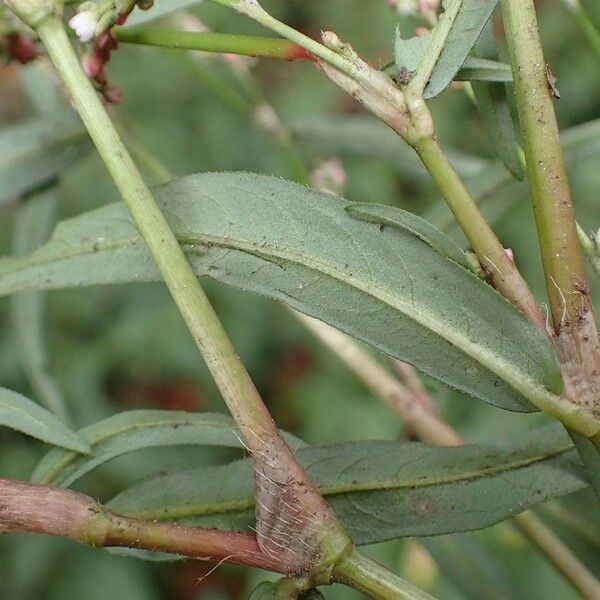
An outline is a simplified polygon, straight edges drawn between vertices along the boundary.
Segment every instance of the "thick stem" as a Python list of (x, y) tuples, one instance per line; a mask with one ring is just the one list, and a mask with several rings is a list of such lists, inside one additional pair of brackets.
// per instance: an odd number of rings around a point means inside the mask
[(334, 580), (351, 586), (372, 598), (378, 600), (436, 600), (431, 596), (409, 582), (398, 577), (377, 563), (355, 552), (350, 555), (337, 565), (334, 571)]
[(255, 57), (262, 57), (289, 60), (311, 60), (310, 54), (303, 48), (297, 44), (285, 39), (206, 32), (201, 32), (115, 27), (112, 31), (116, 39), (120, 42), (143, 45), (147, 45), (173, 49), (179, 49), (218, 53), (224, 53)]
[[(281, 556), (282, 540), (292, 539), (296, 542), (284, 551), (288, 572), (317, 570), (346, 551), (351, 542), (340, 526), (334, 513), (322, 498), (284, 441), (228, 337), (162, 213), (132, 160), (91, 84), (84, 74), (59, 20), (51, 16), (38, 27), (38, 33), (67, 88), (85, 124), (154, 258), (169, 289), (256, 461), (257, 487), (257, 526), (259, 543), (265, 552)], [(274, 513), (269, 507), (274, 498), (278, 499), (283, 492), (287, 495), (291, 515)], [(288, 522), (294, 523), (297, 530), (289, 531)]]
[(261, 551), (254, 536), (244, 534), (168, 524), (135, 520), (109, 511), (87, 496), (69, 490), (8, 480), (0, 479), (0, 533), (35, 533), (65, 537), (81, 543), (102, 547), (129, 547), (170, 553), (196, 558), (242, 564), (280, 572), (285, 569), (285, 561), (274, 559)]
[(473, 247), (490, 282), (498, 290), (527, 317), (545, 332), (545, 321), (540, 309), (526, 283), (487, 222), (433, 136), (426, 136), (415, 142), (414, 147), (446, 200), (456, 219)]
[(502, 8), (512, 68), (534, 210), (556, 340), (556, 346), (565, 381), (567, 397), (575, 404), (584, 408), (600, 418), (600, 348), (592, 303), (577, 232), (574, 210), (561, 147), (557, 122), (553, 104), (553, 86), (552, 77), (543, 55), (533, 0), (502, 0)]

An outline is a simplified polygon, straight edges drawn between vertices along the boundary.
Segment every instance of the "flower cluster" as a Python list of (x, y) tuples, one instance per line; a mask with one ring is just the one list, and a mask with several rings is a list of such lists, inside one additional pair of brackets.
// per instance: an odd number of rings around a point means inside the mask
[(152, 1), (144, 0), (105, 0), (98, 3), (87, 1), (80, 5), (77, 12), (69, 21), (69, 25), (75, 32), (80, 41), (84, 46), (81, 59), (83, 69), (107, 102), (114, 103), (120, 102), (122, 98), (122, 93), (120, 89), (109, 86), (104, 67), (110, 59), (111, 52), (117, 48), (117, 42), (113, 35), (111, 30), (114, 25), (122, 25), (136, 5), (146, 9), (152, 7)]

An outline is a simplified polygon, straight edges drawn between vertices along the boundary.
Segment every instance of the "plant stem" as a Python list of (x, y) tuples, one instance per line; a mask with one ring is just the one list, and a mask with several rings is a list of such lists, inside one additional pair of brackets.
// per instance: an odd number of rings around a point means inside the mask
[(70, 490), (9, 480), (0, 479), (0, 532), (23, 533), (27, 532), (65, 537), (78, 542), (100, 547), (129, 547), (164, 552), (208, 560), (226, 561), (281, 572), (284, 567), (283, 563), (263, 553), (260, 549), (254, 536), (245, 534), (154, 522), (142, 521), (119, 515), (103, 507), (89, 497)]
[[(331, 509), (322, 498), (294, 456), (293, 452), (283, 439), (227, 335), (161, 211), (132, 160), (92, 86), (82, 70), (61, 23), (56, 17), (48, 17), (37, 27), (37, 31), (68, 90), (85, 124), (137, 225), (218, 386), (256, 461), (257, 502), (260, 507), (267, 493), (279, 498), (281, 487), (273, 483), (280, 473), (286, 473), (288, 505), (293, 514), (287, 520), (285, 513), (273, 523), (271, 515), (257, 510), (258, 541), (262, 548), (283, 556), (290, 572), (314, 570), (344, 554), (351, 543)], [(281, 542), (275, 538), (285, 535), (303, 544), (304, 552), (292, 547), (281, 552)], [(294, 531), (284, 529), (289, 520), (294, 524)], [(314, 563), (314, 555), (320, 556), (319, 564)]]
[(120, 42), (161, 47), (165, 48), (189, 50), (217, 53), (227, 53), (253, 57), (262, 57), (289, 60), (310, 60), (310, 56), (306, 50), (297, 44), (285, 39), (207, 32), (198, 32), (167, 30), (121, 27), (116, 27), (112, 29), (114, 37)]
[(377, 600), (434, 600), (434, 598), (409, 582), (398, 577), (377, 563), (359, 554), (354, 552), (337, 565), (334, 571), (334, 581), (347, 584)]
[(415, 143), (415, 149), (440, 190), (458, 222), (472, 245), (487, 276), (493, 286), (497, 289), (527, 317), (545, 332), (545, 321), (540, 309), (526, 283), (499, 241), (494, 232), (486, 221), (434, 137), (426, 135)]
[(462, 5), (463, 0), (450, 0), (446, 5), (445, 9), (435, 24), (429, 37), (429, 43), (421, 61), (414, 76), (406, 87), (406, 92), (408, 96), (422, 97), (423, 92), (445, 45), (459, 11)]
[(529, 540), (533, 542), (564, 576), (580, 593), (586, 600), (597, 600), (600, 596), (600, 583), (594, 576), (577, 558), (565, 544), (532, 513), (525, 513), (519, 517), (527, 516), (527, 518), (514, 519), (519, 528), (526, 534)]
[(600, 348), (591, 298), (578, 237), (574, 211), (561, 146), (551, 90), (551, 75), (545, 62), (537, 25), (534, 0), (502, 0), (502, 10), (511, 60), (530, 186), (532, 191), (533, 206), (556, 339), (555, 343), (565, 382), (565, 392), (570, 401), (596, 415), (600, 412)]

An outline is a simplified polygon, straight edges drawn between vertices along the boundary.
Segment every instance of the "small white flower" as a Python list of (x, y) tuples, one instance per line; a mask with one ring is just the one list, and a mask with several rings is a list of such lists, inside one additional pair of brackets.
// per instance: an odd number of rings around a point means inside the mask
[(84, 43), (91, 41), (94, 38), (97, 25), (97, 17), (95, 11), (91, 10), (85, 10), (78, 13), (69, 20), (69, 25), (75, 32), (80, 41)]

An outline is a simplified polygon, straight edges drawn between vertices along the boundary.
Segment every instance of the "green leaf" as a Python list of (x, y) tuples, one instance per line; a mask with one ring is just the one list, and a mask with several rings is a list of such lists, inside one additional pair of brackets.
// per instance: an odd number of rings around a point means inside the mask
[(347, 212), (354, 217), (368, 222), (395, 227), (406, 230), (412, 233), (442, 255), (450, 259), (471, 271), (475, 272), (473, 264), (468, 259), (465, 253), (454, 241), (421, 217), (409, 212), (392, 206), (369, 203), (353, 203), (346, 207)]
[(85, 441), (62, 423), (56, 416), (32, 401), (18, 393), (4, 388), (0, 388), (0, 425), (5, 426), (50, 444), (71, 450), (74, 456), (89, 452), (89, 447)]
[(69, 110), (41, 116), (13, 126), (0, 129), (0, 204), (26, 194), (52, 180), (62, 171), (84, 154), (88, 152), (91, 147), (86, 131), (76, 114)]
[(491, 143), (497, 155), (502, 161), (511, 174), (518, 180), (523, 180), (524, 175), (519, 154), (519, 147), (516, 139), (515, 130), (506, 96), (506, 89), (502, 86), (481, 82), (473, 82), (472, 86), (480, 115)]
[(510, 575), (502, 563), (472, 534), (454, 534), (450, 536), (438, 536), (419, 539), (444, 574), (466, 598), (474, 600), (510, 600), (518, 597), (518, 593), (513, 584)]
[[(502, 82), (512, 82), (512, 73), (510, 65), (493, 60), (468, 56), (462, 66), (456, 74), (453, 80), (460, 81), (479, 81)], [(396, 78), (401, 75), (395, 61), (383, 67), (382, 71), (391, 77)], [(420, 59), (420, 54), (414, 57), (410, 54), (405, 57), (401, 58), (402, 64), (407, 64), (415, 65), (415, 70), (418, 62), (414, 63), (415, 59)], [(410, 77), (411, 72), (405, 65), (405, 76)], [(428, 39), (426, 38), (414, 38), (417, 39)]]
[[(79, 436), (88, 442), (92, 450), (88, 456), (81, 456), (74, 453), (56, 449), (50, 452), (40, 461), (31, 478), (32, 482), (56, 485), (67, 487), (95, 468), (119, 456), (145, 448), (181, 445), (201, 445), (240, 448), (244, 447), (233, 420), (224, 414), (190, 413), (181, 411), (137, 410), (120, 413), (86, 427), (78, 432)], [(287, 440), (294, 447), (299, 447), (302, 443), (298, 439), (288, 435)]]
[(512, 73), (510, 65), (497, 61), (469, 56), (464, 63), (454, 78), (456, 81), (470, 81), (507, 82), (512, 82)]
[[(22, 292), (11, 297), (11, 317), (14, 335), (15, 349), (19, 356), (20, 362), (38, 399), (64, 422), (68, 421), (64, 400), (53, 378), (46, 370), (47, 357), (44, 336), (44, 295), (38, 292)], [(15, 256), (24, 256), (46, 241), (56, 220), (56, 190), (52, 187), (20, 203), (13, 225), (13, 252)]]
[(593, 490), (596, 495), (598, 500), (600, 500), (600, 450), (592, 441), (572, 430), (567, 430), (586, 469), (587, 477)]
[[(440, 255), (407, 230), (389, 228), (381, 232), (379, 226), (355, 220), (345, 212), (346, 201), (273, 177), (238, 173), (189, 176), (170, 183), (156, 190), (161, 207), (197, 273), (231, 285), (286, 302), (294, 308), (318, 318), (464, 392), (508, 410), (535, 411), (526, 396), (552, 402), (563, 386), (551, 343), (496, 291), (471, 273)], [(111, 205), (60, 224), (49, 243), (25, 259), (0, 260), (0, 296), (26, 289), (52, 289), (97, 284), (160, 280), (160, 276), (124, 205)]]
[[(447, 2), (461, 2), (461, 6), (449, 34), (424, 91), (424, 99), (430, 99), (438, 95), (448, 87), (465, 62), (471, 50), (476, 43), (497, 4), (497, 0), (447, 0)], [(422, 58), (427, 51), (431, 35), (415, 37), (407, 40), (402, 40), (397, 30), (395, 45), (395, 53), (396, 65), (397, 69), (405, 69), (409, 72), (416, 71)]]
[[(586, 487), (579, 460), (570, 440), (559, 426), (554, 425), (491, 444), (447, 448), (418, 443), (378, 442), (353, 442), (332, 446), (299, 448), (297, 456), (314, 482), (342, 520), (357, 544), (368, 544), (406, 536), (428, 536), (485, 528), (536, 505)], [(221, 466), (208, 467), (161, 475), (127, 488), (107, 504), (113, 510), (143, 519), (178, 520), (209, 527), (246, 531), (253, 519), (253, 480), (251, 460), (242, 460)]]

